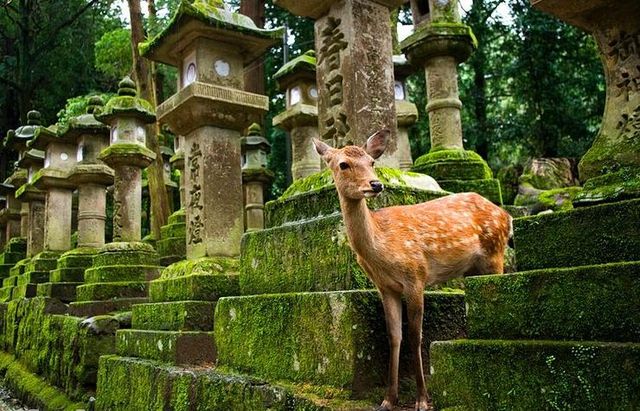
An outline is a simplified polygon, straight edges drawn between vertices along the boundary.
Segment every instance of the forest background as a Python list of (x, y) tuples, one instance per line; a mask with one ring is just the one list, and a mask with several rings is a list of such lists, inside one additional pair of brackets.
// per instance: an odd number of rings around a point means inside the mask
[[(592, 36), (531, 8), (528, 0), (468, 0), (463, 3), (463, 21), (471, 26), (479, 42), (479, 48), (459, 70), (460, 93), (463, 104), (463, 134), (466, 148), (474, 150), (487, 159), (495, 172), (506, 167), (519, 168), (527, 159), (537, 157), (580, 157), (588, 148), (596, 135), (604, 108), (604, 81), (602, 68)], [(70, 117), (83, 113), (88, 95), (101, 94), (107, 98), (116, 91), (118, 82), (125, 74), (135, 75), (131, 26), (139, 25), (145, 37), (153, 36), (168, 22), (180, 0), (38, 0), (0, 0), (0, 136), (24, 123), (28, 110), (37, 109), (42, 113), (44, 125), (63, 123)], [(272, 1), (236, 0), (225, 2), (227, 7), (250, 15), (259, 26), (274, 27), (287, 25), (287, 39), (245, 70), (253, 70), (262, 65), (263, 78), (251, 87), (263, 88), (271, 103), (270, 111), (264, 120), (264, 132), (272, 147), (269, 165), (276, 177), (269, 196), (276, 197), (290, 184), (289, 149), (286, 133), (271, 126), (271, 118), (284, 109), (284, 99), (273, 80), (273, 75), (285, 62), (313, 47), (313, 21), (295, 16), (273, 5)], [(425, 111), (426, 103), (424, 73), (419, 69), (409, 79), (409, 99), (418, 106), (420, 118), (410, 131), (413, 159), (429, 150), (428, 120)], [(176, 91), (176, 70), (161, 65), (153, 68), (156, 101), (160, 103)], [(392, 14), (391, 26), (412, 24), (408, 5)], [(0, 182), (10, 173), (15, 159), (5, 153), (0, 158)], [(130, 14), (128, 8), (140, 11)]]

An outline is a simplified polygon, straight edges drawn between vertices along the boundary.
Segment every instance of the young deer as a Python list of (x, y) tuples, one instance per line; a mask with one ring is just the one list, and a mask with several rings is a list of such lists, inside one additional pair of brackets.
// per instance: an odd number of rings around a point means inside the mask
[(416, 410), (427, 410), (429, 398), (425, 387), (421, 355), (424, 291), (425, 285), (437, 284), (465, 274), (491, 274), (503, 272), (503, 256), (511, 228), (511, 215), (478, 194), (472, 193), (455, 194), (416, 205), (387, 207), (373, 212), (368, 209), (365, 198), (377, 196), (384, 188), (374, 172), (374, 160), (381, 156), (386, 147), (389, 130), (382, 130), (372, 135), (363, 147), (349, 146), (337, 150), (320, 141), (314, 140), (316, 150), (331, 169), (337, 190), (349, 241), (359, 263), (380, 292), (383, 304), (390, 347), (388, 385), (385, 397), (377, 411), (391, 411), (398, 398), (398, 372), (400, 345), (402, 337), (402, 295), (406, 299), (409, 330), (409, 341), (415, 366), (417, 389)]

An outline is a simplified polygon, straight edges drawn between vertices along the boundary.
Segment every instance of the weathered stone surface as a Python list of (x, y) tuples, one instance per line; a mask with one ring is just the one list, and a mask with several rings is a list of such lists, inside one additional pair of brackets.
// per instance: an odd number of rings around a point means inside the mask
[(149, 296), (151, 301), (156, 302), (179, 301), (189, 300), (208, 301), (217, 301), (220, 297), (236, 295), (240, 294), (239, 287), (239, 276), (236, 274), (194, 274), (181, 277), (164, 279), (163, 278), (153, 281), (149, 285)]
[(119, 298), (114, 300), (100, 301), (75, 301), (69, 304), (69, 313), (74, 316), (81, 317), (91, 317), (119, 311), (123, 311), (130, 310), (132, 305), (149, 302), (145, 296), (144, 298)]
[(518, 269), (523, 270), (562, 267), (569, 267), (625, 261), (640, 261), (640, 200), (629, 200), (616, 203), (578, 208), (568, 211), (522, 218), (514, 220), (514, 240)]
[[(218, 363), (245, 372), (271, 379), (325, 385), (352, 390), (355, 397), (361, 397), (375, 387), (383, 386), (386, 369), (388, 346), (381, 303), (376, 291), (349, 291), (325, 293), (300, 293), (221, 298), (216, 305), (215, 324), (215, 335), (218, 352)], [(425, 297), (424, 346), (425, 351), (431, 341), (458, 338), (464, 334), (464, 298), (462, 293), (449, 293), (427, 292)], [(402, 371), (408, 375), (411, 371), (407, 365), (408, 353), (406, 347), (403, 351)], [(429, 362), (425, 360), (427, 371)]]
[(131, 329), (133, 330), (120, 330), (116, 336), (116, 350), (119, 355), (130, 357), (137, 357), (155, 360), (176, 365), (185, 364), (213, 364), (216, 360), (216, 350), (213, 332), (189, 331), (164, 331)]
[(180, 331), (212, 331), (214, 319), (215, 302), (203, 301), (179, 301), (175, 302), (170, 302), (143, 304), (133, 306), (132, 325), (132, 329), (151, 330)]
[(431, 348), (431, 357), (433, 373), (430, 386), (435, 407), (439, 409), (452, 406), (470, 407), (474, 410), (487, 410), (506, 409), (519, 410), (542, 409), (595, 409), (603, 407), (610, 409), (633, 409), (640, 401), (640, 381), (638, 370), (640, 366), (640, 344), (633, 344), (562, 341), (544, 341), (461, 340), (434, 343)]

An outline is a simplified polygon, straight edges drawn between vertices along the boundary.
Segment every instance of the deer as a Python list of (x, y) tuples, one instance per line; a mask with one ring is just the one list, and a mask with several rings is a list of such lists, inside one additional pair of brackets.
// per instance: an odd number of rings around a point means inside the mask
[(408, 344), (411, 350), (417, 388), (415, 411), (425, 411), (431, 408), (424, 377), (421, 349), (425, 286), (439, 284), (455, 277), (486, 274), (503, 274), (504, 252), (512, 232), (512, 218), (508, 213), (477, 193), (452, 194), (415, 205), (392, 206), (371, 211), (365, 199), (378, 196), (384, 189), (374, 170), (375, 161), (384, 153), (391, 132), (385, 129), (372, 134), (362, 147), (351, 145), (336, 149), (317, 139), (313, 139), (315, 149), (331, 171), (337, 192), (349, 244), (363, 270), (376, 287), (382, 300), (390, 350), (386, 394), (377, 411), (391, 411), (398, 401), (398, 379), (400, 346), (402, 338), (402, 297), (406, 302), (408, 325)]

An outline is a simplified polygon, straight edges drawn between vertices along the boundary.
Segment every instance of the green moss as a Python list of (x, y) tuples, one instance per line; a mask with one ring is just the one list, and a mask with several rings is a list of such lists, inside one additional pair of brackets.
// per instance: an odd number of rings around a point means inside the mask
[(592, 178), (586, 181), (583, 188), (583, 191), (576, 196), (575, 202), (582, 205), (590, 205), (605, 202), (611, 202), (640, 197), (640, 170), (625, 168), (625, 169)]
[(635, 409), (640, 403), (640, 344), (578, 342), (479, 340), (435, 342), (431, 348), (431, 356), (434, 372), (431, 382), (431, 390), (435, 407), (439, 409), (451, 406), (471, 406), (475, 410), (512, 410), (516, 411), (537, 409), (562, 410), (582, 410), (602, 408), (603, 404), (608, 404), (617, 409)]
[(63, 302), (67, 303), (76, 300), (76, 286), (82, 283), (77, 282), (60, 282), (56, 283), (52, 282), (45, 282), (47, 283), (38, 284), (37, 289), (37, 297), (47, 297), (56, 298)]
[(186, 221), (186, 212), (185, 208), (180, 208), (180, 209), (176, 211), (172, 214), (170, 215), (168, 220), (168, 224), (172, 224), (185, 223)]
[(514, 239), (518, 269), (525, 270), (547, 268), (579, 266), (624, 261), (640, 261), (640, 200), (629, 200), (611, 204), (607, 204), (578, 208), (568, 211), (521, 218), (514, 220)]
[(117, 242), (107, 244), (100, 249), (99, 253), (94, 256), (93, 267), (120, 265), (158, 265), (158, 256), (153, 247), (145, 243), (139, 242)]
[(152, 162), (155, 158), (155, 153), (150, 150), (145, 146), (140, 144), (119, 142), (111, 145), (105, 149), (99, 154), (98, 158), (108, 164), (114, 160), (129, 159), (128, 162), (132, 162), (135, 164), (139, 158), (143, 162)]
[(155, 303), (147, 304), (138, 304), (133, 307), (132, 324), (133, 329), (155, 330), (178, 331), (212, 331), (213, 327), (215, 303), (207, 301), (178, 301), (176, 302)]
[(81, 267), (74, 267), (72, 268), (60, 268), (50, 271), (49, 278), (51, 282), (84, 282), (84, 273), (85, 269)]
[(500, 184), (497, 179), (491, 179), (487, 180), (446, 180), (439, 181), (439, 183), (443, 189), (454, 193), (465, 192), (476, 192), (489, 200), (495, 204), (502, 205), (502, 198)]
[[(361, 396), (374, 387), (383, 386), (387, 360), (387, 342), (382, 306), (377, 293), (373, 291), (346, 291), (327, 293), (300, 293), (223, 298), (216, 304), (215, 323), (215, 332), (219, 364), (266, 378), (333, 386), (352, 390), (356, 397)], [(462, 294), (427, 293), (425, 304), (425, 349), (432, 340), (455, 338), (461, 334), (464, 327), (464, 303)], [(408, 349), (403, 350), (403, 365), (408, 357)], [(403, 372), (407, 372), (409, 367), (403, 367)], [(328, 321), (317, 321), (321, 317)], [(428, 360), (424, 363), (428, 371)]]
[(465, 279), (466, 300), (468, 305), (468, 330), (470, 338), (577, 340), (608, 341), (640, 341), (640, 311), (629, 309), (629, 301), (640, 301), (640, 263), (618, 263), (571, 268), (536, 270), (507, 275), (472, 277)]
[(273, 76), (274, 79), (279, 79), (291, 73), (299, 71), (307, 71), (311, 72), (315, 74), (316, 70), (316, 60), (315, 51), (309, 50), (303, 54), (293, 59), (281, 67)]
[(493, 175), (491, 170), (482, 157), (473, 151), (448, 149), (441, 149), (439, 150), (434, 150), (420, 157), (416, 160), (412, 169), (417, 172), (427, 174), (438, 180), (466, 180), (491, 179)]
[(137, 330), (120, 330), (116, 336), (116, 343), (117, 353), (123, 356), (145, 358), (173, 364), (193, 364), (214, 363), (216, 351), (214, 339), (212, 332)]
[(166, 268), (162, 273), (161, 279), (168, 279), (182, 277), (189, 275), (199, 275), (204, 274), (208, 275), (225, 274), (230, 274), (237, 273), (239, 265), (238, 259), (225, 257), (203, 257), (203, 258), (180, 261)]
[(186, 238), (186, 223), (182, 223), (178, 223), (170, 224), (161, 227), (161, 237), (162, 239), (175, 237), (179, 237)]
[(99, 250), (95, 248), (84, 247), (82, 248), (78, 248), (68, 251), (61, 255), (57, 262), (57, 268), (84, 268), (92, 266), (94, 256)]
[(117, 95), (108, 100), (104, 107), (93, 115), (101, 122), (108, 123), (116, 116), (133, 116), (138, 118), (147, 123), (151, 123), (156, 120), (155, 111), (151, 103), (146, 100), (134, 96), (126, 95)]
[[(160, 261), (161, 265), (166, 266), (185, 259), (186, 257), (186, 242), (184, 237), (174, 237), (172, 238), (166, 238), (158, 241), (156, 245), (159, 255), (161, 256)], [(167, 264), (165, 261), (171, 261)]]
[(232, 274), (193, 274), (174, 278), (154, 280), (149, 285), (149, 297), (152, 302), (182, 301), (186, 300), (207, 301), (217, 301), (220, 297), (234, 295), (239, 295), (238, 275)]
[(100, 301), (118, 298), (124, 298), (147, 297), (147, 282), (133, 281), (124, 281), (122, 282), (94, 283), (90, 284), (85, 284), (77, 287), (76, 292), (78, 301)]
[(99, 283), (121, 281), (138, 281), (136, 282), (149, 281), (158, 278), (160, 274), (161, 267), (153, 265), (148, 266), (142, 265), (128, 266), (130, 265), (116, 265), (114, 266), (105, 266), (90, 268), (84, 272), (84, 281), (87, 283)]

